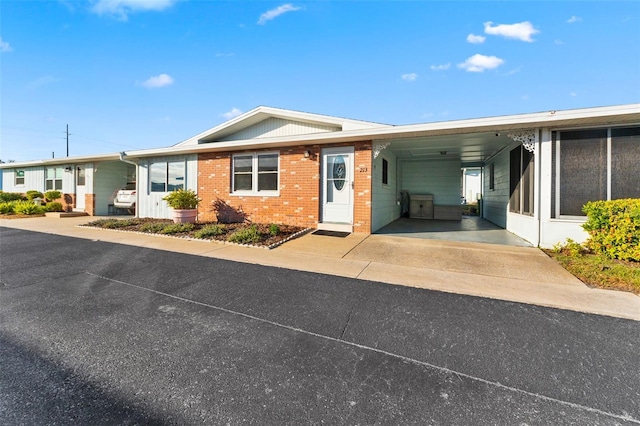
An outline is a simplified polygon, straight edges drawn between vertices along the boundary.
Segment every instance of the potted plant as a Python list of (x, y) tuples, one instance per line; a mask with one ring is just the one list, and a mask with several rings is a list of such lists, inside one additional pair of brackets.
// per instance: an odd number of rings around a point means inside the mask
[(163, 198), (173, 210), (173, 221), (176, 223), (195, 223), (197, 216), (197, 206), (200, 200), (197, 195), (193, 190), (178, 189), (170, 193)]

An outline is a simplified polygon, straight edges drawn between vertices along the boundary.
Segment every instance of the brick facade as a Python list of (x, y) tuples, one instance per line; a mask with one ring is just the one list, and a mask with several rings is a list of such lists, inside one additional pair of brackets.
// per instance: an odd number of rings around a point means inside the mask
[[(317, 145), (302, 146), (283, 148), (279, 149), (279, 196), (239, 196), (231, 194), (232, 170), (232, 155), (242, 152), (219, 152), (198, 154), (198, 195), (202, 200), (198, 208), (198, 221), (213, 221), (218, 220), (214, 204), (222, 202), (245, 215), (248, 219), (255, 222), (285, 224), (315, 228), (320, 220), (321, 202), (321, 147)], [(366, 141), (353, 144), (341, 144), (322, 147), (355, 146), (354, 218), (354, 232), (369, 233), (371, 224), (371, 175), (372, 171), (371, 142)], [(304, 154), (307, 150), (311, 152), (310, 158), (305, 158)]]
[(95, 194), (85, 194), (85, 212), (91, 216), (95, 215), (96, 208), (95, 207)]

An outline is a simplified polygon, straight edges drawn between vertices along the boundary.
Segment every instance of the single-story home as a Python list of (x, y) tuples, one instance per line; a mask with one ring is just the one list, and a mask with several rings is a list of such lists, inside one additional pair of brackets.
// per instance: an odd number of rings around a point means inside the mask
[(464, 170), (480, 170), (482, 217), (536, 245), (547, 247), (570, 238), (581, 242), (587, 236), (580, 226), (586, 219), (580, 208), (588, 201), (640, 197), (640, 104), (624, 105), (395, 126), (261, 106), (171, 147), (86, 157), (74, 157), (0, 165), (5, 192), (61, 189), (70, 208), (94, 215), (108, 215), (116, 191), (128, 181), (137, 182), (137, 217), (170, 218), (170, 211), (163, 197), (174, 188), (194, 189), (202, 200), (197, 210), (200, 221), (216, 220), (225, 208), (257, 222), (276, 223), (339, 231), (372, 233), (406, 214), (426, 220), (460, 220), (460, 204), (466, 180)]

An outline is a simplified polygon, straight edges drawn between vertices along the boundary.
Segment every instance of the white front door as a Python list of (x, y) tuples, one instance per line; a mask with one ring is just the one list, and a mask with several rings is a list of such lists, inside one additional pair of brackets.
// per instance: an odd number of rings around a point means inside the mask
[(354, 198), (354, 147), (340, 147), (322, 149), (322, 224), (353, 224)]
[(85, 165), (81, 165), (76, 167), (76, 192), (75, 209), (82, 211), (86, 210), (85, 209), (85, 205), (86, 183), (86, 178), (85, 171), (86, 173)]

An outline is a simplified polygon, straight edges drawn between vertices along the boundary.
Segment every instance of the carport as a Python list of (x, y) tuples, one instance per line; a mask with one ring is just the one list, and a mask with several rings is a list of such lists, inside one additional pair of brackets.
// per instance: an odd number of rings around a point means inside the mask
[[(521, 144), (517, 135), (519, 131), (510, 130), (503, 125), (490, 130), (484, 129), (437, 129), (423, 134), (398, 138), (373, 140), (374, 170), (372, 189), (372, 230), (376, 233), (418, 238), (450, 239), (456, 241), (490, 242), (501, 244), (525, 246), (530, 244), (505, 230), (506, 224), (499, 218), (508, 211), (509, 193), (501, 194), (498, 200), (492, 183), (488, 182), (488, 165), (499, 155)], [(480, 216), (463, 216), (461, 206), (465, 169), (480, 169), (480, 185), (479, 196), (485, 201), (488, 195), (490, 204), (479, 209)], [(422, 199), (423, 194), (428, 196), (423, 207), (428, 213), (415, 214), (410, 200)], [(509, 186), (509, 170), (502, 169), (492, 177)]]

